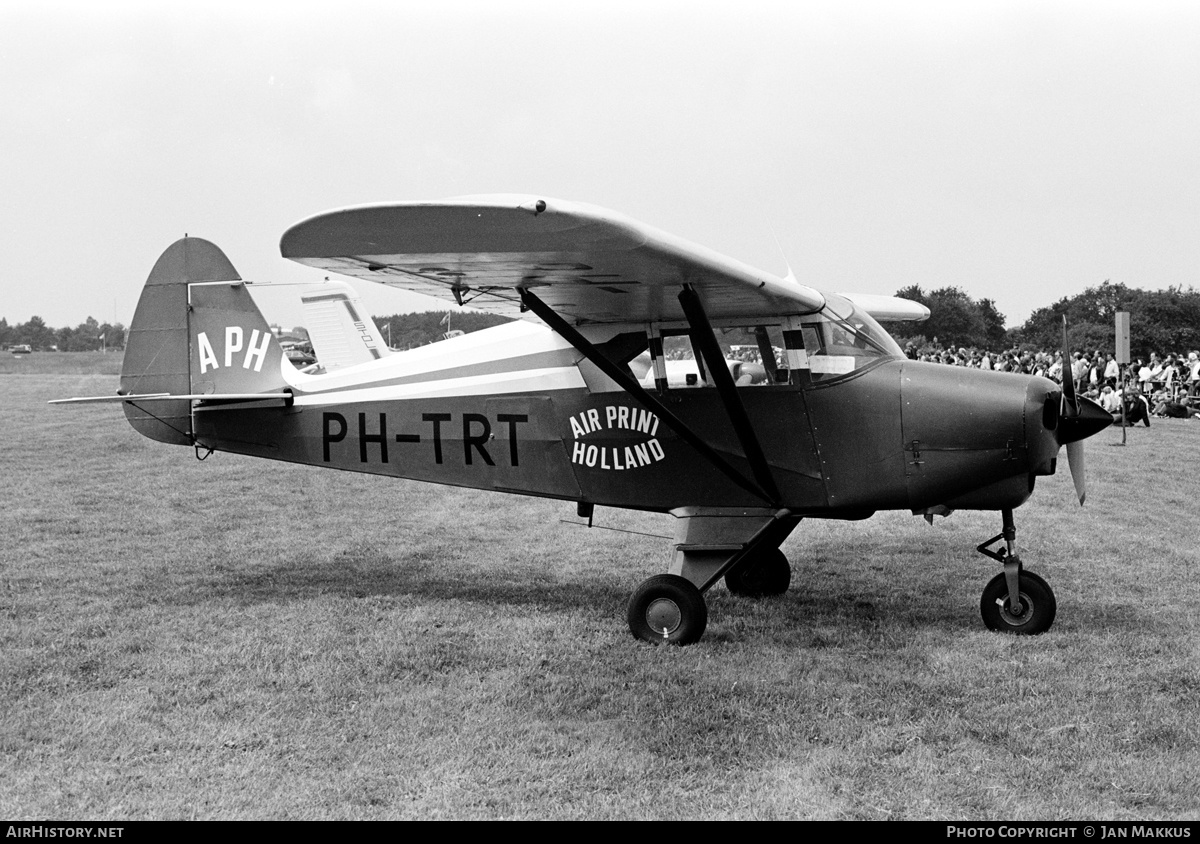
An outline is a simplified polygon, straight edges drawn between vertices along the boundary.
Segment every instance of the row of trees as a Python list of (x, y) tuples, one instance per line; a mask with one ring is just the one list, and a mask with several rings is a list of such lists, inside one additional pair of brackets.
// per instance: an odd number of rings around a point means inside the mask
[(450, 313), (433, 311), (391, 315), (384, 317), (375, 317), (375, 322), (383, 336), (393, 348), (402, 350), (419, 347), (442, 339), (448, 331), (460, 331), (468, 333), (510, 321), (506, 317), (479, 312)]
[(936, 337), (942, 344), (990, 349), (1006, 348), (1007, 340), (1004, 315), (999, 312), (991, 299), (973, 300), (959, 287), (945, 287), (926, 294), (920, 286), (914, 285), (897, 291), (896, 296), (918, 302), (931, 310), (929, 319), (921, 323), (904, 323), (893, 327), (893, 334), (902, 345), (907, 340), (931, 340)]
[(936, 337), (941, 344), (998, 351), (1016, 346), (1031, 350), (1056, 349), (1062, 346), (1062, 317), (1067, 316), (1070, 346), (1075, 349), (1113, 350), (1115, 343), (1115, 315), (1119, 310), (1131, 313), (1131, 355), (1146, 358), (1152, 351), (1162, 354), (1200, 349), (1200, 291), (1175, 287), (1157, 291), (1142, 290), (1106, 281), (1100, 285), (1035, 311), (1021, 327), (1005, 330), (1003, 317), (991, 299), (974, 300), (958, 287), (948, 287), (926, 293), (917, 285), (898, 290), (896, 296), (919, 302), (929, 308), (932, 316), (924, 323), (891, 326), (898, 341), (931, 341)]
[(1013, 332), (1017, 342), (1046, 348), (1061, 345), (1062, 316), (1067, 316), (1071, 345), (1075, 348), (1112, 350), (1115, 343), (1115, 314), (1119, 311), (1129, 311), (1131, 326), (1131, 356), (1147, 359), (1152, 351), (1160, 354), (1181, 353), (1200, 349), (1200, 291), (1175, 287), (1157, 291), (1140, 290), (1105, 280), (1104, 284), (1035, 311), (1021, 328)]
[[(5, 318), (0, 317), (0, 350), (27, 344), (35, 351), (97, 351), (104, 347), (110, 350), (124, 349), (126, 329), (122, 324), (101, 323), (91, 317), (76, 327), (55, 328), (48, 326), (40, 316), (34, 316), (24, 323), (10, 325)], [(445, 312), (421, 312), (374, 318), (376, 323), (394, 348), (404, 349), (417, 347), (441, 339), (448, 330), (460, 330), (467, 333), (505, 322), (506, 318), (484, 313), (453, 313), (447, 321)]]
[(0, 317), (0, 349), (21, 345), (28, 345), (35, 351), (96, 351), (102, 348), (113, 349), (124, 349), (126, 327), (120, 324), (101, 323), (91, 317), (76, 327), (52, 328), (39, 316), (34, 316), (24, 323), (10, 325), (5, 318)]

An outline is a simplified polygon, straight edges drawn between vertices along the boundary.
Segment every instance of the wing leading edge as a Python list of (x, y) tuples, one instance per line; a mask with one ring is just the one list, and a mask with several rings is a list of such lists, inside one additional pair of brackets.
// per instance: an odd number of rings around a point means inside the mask
[(456, 198), (439, 202), (368, 205), (323, 213), (293, 225), (281, 238), (281, 255), (306, 265), (423, 294), (446, 297), (478, 309), (517, 317), (521, 310), (520, 289), (527, 289), (575, 324), (684, 320), (677, 296), (680, 286), (688, 283), (701, 294), (712, 319), (813, 313), (826, 301), (819, 291), (754, 268), (696, 244), (596, 206), (534, 197), (498, 195)]

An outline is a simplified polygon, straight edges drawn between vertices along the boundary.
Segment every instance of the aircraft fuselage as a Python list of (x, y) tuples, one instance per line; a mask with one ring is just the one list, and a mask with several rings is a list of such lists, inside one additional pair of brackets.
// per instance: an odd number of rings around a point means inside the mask
[[(754, 494), (731, 483), (654, 414), (623, 392), (592, 392), (585, 387), (545, 393), (486, 394), (353, 402), (307, 403), (284, 407), (197, 409), (193, 416), (196, 442), (213, 449), (346, 470), (645, 510), (668, 511), (681, 506), (750, 507), (763, 505)], [(1043, 442), (1042, 406), (1056, 386), (1046, 379), (957, 369), (903, 360), (886, 360), (839, 381), (817, 386), (779, 385), (738, 388), (778, 486), (782, 504), (799, 514), (855, 517), (880, 509), (923, 509), (943, 505), (953, 508), (990, 509), (1019, 506), (1032, 491), (1034, 474), (1050, 474), (1056, 447)], [(736, 468), (745, 468), (738, 440), (715, 390), (694, 388), (667, 390), (659, 399)]]

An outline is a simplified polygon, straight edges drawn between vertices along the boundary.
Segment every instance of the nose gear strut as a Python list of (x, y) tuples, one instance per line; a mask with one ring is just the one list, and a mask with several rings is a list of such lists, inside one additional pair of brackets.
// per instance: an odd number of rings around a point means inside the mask
[[(986, 626), (993, 630), (1030, 635), (1043, 633), (1052, 625), (1056, 612), (1056, 601), (1049, 585), (1040, 576), (1024, 570), (1022, 561), (1016, 550), (1016, 531), (1012, 508), (1002, 509), (1003, 531), (977, 547), (977, 551), (1001, 563), (1005, 570), (986, 585), (981, 598), (981, 615)], [(995, 551), (990, 547), (1002, 539), (1006, 546)]]

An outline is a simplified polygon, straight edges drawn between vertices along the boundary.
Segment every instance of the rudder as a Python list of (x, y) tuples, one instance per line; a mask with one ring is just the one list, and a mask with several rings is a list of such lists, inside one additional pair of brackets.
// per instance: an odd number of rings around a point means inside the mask
[(281, 372), (285, 361), (281, 347), (243, 283), (193, 283), (190, 288), (191, 392), (195, 394), (238, 394), (277, 392), (288, 386)]

